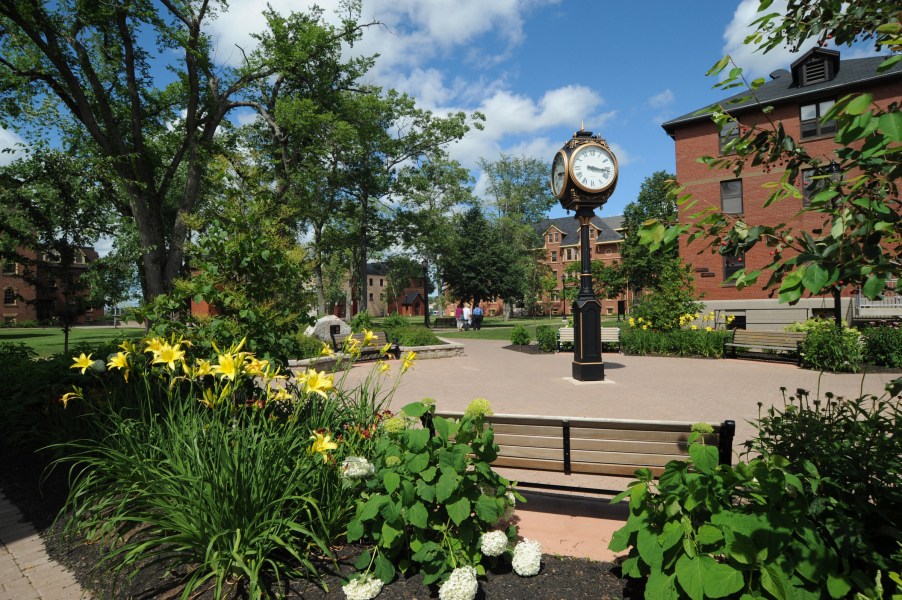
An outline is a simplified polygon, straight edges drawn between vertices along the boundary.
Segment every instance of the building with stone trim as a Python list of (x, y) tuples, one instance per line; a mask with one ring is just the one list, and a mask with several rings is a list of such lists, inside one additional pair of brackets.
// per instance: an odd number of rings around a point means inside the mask
[[(730, 100), (748, 96), (745, 92), (720, 101), (739, 122), (738, 128), (780, 123), (788, 134), (805, 146), (809, 153), (828, 164), (835, 158), (837, 125), (835, 121), (822, 122), (820, 118), (835, 102), (852, 93), (871, 93), (875, 104), (884, 108), (894, 102), (902, 101), (902, 62), (882, 74), (876, 68), (886, 59), (882, 57), (841, 60), (839, 51), (815, 48), (800, 56), (787, 70), (779, 69), (770, 74), (769, 80), (756, 90), (759, 104), (753, 99), (730, 105)], [(804, 169), (794, 185), (804, 193), (801, 199), (788, 198), (765, 209), (764, 204), (771, 190), (762, 186), (779, 182), (785, 171), (780, 165), (746, 168), (738, 179), (731, 171), (713, 170), (696, 160), (703, 156), (722, 156), (726, 145), (741, 134), (737, 128), (726, 127), (720, 130), (710, 117), (693, 111), (661, 125), (675, 143), (677, 179), (699, 201), (690, 207), (680, 206), (680, 221), (688, 221), (690, 215), (710, 206), (727, 213), (742, 217), (751, 224), (788, 222), (796, 229), (817, 235), (824, 219), (813, 212), (797, 216), (816, 191), (808, 178), (815, 174), (813, 169)], [(832, 316), (833, 300), (828, 296), (804, 297), (794, 306), (779, 303), (775, 291), (762, 289), (768, 276), (759, 277), (759, 284), (737, 291), (734, 283), (725, 282), (736, 269), (759, 270), (770, 262), (769, 249), (760, 244), (745, 256), (727, 257), (705, 251), (699, 254), (704, 245), (700, 240), (688, 247), (684, 236), (680, 242), (680, 255), (694, 266), (697, 290), (705, 292), (706, 311), (736, 315), (738, 324), (749, 329), (779, 330), (786, 324), (816, 316)], [(902, 312), (898, 297), (890, 290), (885, 301), (871, 304), (847, 287), (842, 296), (842, 313), (848, 321), (880, 317), (898, 317)], [(774, 110), (765, 116), (760, 106), (772, 106)], [(854, 177), (857, 173), (845, 173), (846, 178)]]

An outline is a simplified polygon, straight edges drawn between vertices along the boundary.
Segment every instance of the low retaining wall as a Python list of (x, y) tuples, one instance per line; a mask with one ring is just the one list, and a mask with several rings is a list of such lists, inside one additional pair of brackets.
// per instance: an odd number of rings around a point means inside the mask
[[(464, 356), (464, 345), (460, 343), (438, 338), (447, 343), (438, 345), (420, 346), (400, 346), (402, 354), (409, 351), (416, 353), (417, 360), (444, 358), (459, 356)], [(338, 362), (348, 359), (349, 355), (337, 352), (334, 356), (326, 357), (317, 357), (299, 360), (289, 360), (289, 368), (309, 368), (313, 366), (320, 370), (332, 370)]]

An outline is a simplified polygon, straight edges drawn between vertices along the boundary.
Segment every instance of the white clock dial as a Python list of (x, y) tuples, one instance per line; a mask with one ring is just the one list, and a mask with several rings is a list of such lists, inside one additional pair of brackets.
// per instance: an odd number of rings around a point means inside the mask
[(585, 190), (595, 192), (604, 190), (612, 184), (617, 174), (617, 163), (613, 155), (603, 147), (593, 144), (583, 146), (576, 149), (572, 157), (571, 173), (576, 183)]
[(562, 152), (559, 152), (555, 157), (552, 164), (551, 185), (553, 193), (558, 197), (560, 197), (566, 185), (567, 171), (565, 158)]

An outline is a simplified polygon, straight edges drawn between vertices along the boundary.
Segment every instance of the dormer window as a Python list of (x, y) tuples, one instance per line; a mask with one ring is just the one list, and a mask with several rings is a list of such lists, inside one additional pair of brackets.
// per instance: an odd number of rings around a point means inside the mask
[(814, 57), (802, 66), (802, 87), (813, 84), (827, 81), (831, 78), (829, 73), (830, 69), (830, 64), (824, 59), (819, 57), (814, 59)]
[(816, 48), (808, 51), (791, 65), (793, 82), (798, 87), (804, 87), (833, 80), (840, 69), (840, 55), (839, 51)]

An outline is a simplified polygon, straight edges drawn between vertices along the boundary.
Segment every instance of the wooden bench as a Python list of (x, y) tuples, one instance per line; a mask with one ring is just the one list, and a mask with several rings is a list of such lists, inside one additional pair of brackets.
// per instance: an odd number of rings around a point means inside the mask
[(443, 327), (456, 328), (456, 317), (434, 317), (432, 320), (434, 327)]
[[(389, 341), (384, 331), (371, 332), (375, 335), (375, 339), (371, 340), (374, 346), (369, 345), (364, 346), (365, 333), (353, 333), (350, 337), (358, 341), (360, 349), (360, 358), (372, 358), (373, 355), (378, 356), (381, 350)], [(330, 331), (334, 351), (342, 350), (346, 337), (342, 337), (336, 332)], [(397, 344), (391, 343), (387, 354), (391, 355), (398, 360), (400, 357), (400, 350)]]
[[(613, 343), (617, 344), (619, 354), (621, 352), (620, 329), (616, 327), (601, 327), (601, 339), (602, 343)], [(561, 351), (562, 343), (573, 343), (574, 339), (574, 329), (569, 327), (565, 328), (563, 327), (558, 330), (558, 351)]]
[[(573, 418), (536, 416), (494, 415), (485, 419), (493, 425), (495, 442), (500, 447), (499, 454), (491, 466), (527, 470), (633, 478), (636, 469), (648, 467), (657, 478), (663, 471), (666, 464), (673, 460), (684, 460), (688, 458), (688, 441), (693, 423), (683, 422)], [(718, 446), (719, 464), (731, 464), (735, 422), (728, 420), (720, 424), (710, 424), (715, 433), (705, 435), (705, 443)], [(522, 482), (518, 486), (538, 489), (579, 491), (615, 495), (622, 491)], [(464, 413), (443, 413), (436, 416), (459, 419)]]
[(769, 350), (792, 351), (797, 352), (797, 364), (801, 367), (802, 357), (801, 345), (807, 336), (807, 332), (748, 331), (740, 329), (735, 329), (731, 342), (724, 341), (723, 348), (723, 357), (726, 357), (726, 350), (728, 346), (732, 347), (731, 357), (736, 358), (736, 348), (749, 348)]

